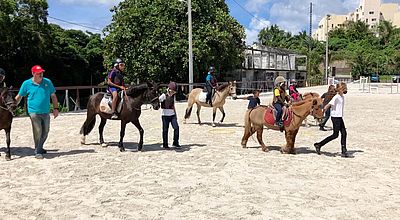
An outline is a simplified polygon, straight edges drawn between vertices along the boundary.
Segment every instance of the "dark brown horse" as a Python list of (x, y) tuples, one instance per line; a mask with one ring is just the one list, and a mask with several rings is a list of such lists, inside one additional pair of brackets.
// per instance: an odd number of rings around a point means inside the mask
[[(158, 97), (158, 85), (154, 83), (147, 83), (131, 87), (126, 90), (126, 97), (124, 101), (122, 109), (119, 116), (119, 120), (121, 120), (120, 140), (118, 146), (121, 152), (125, 151), (123, 144), (123, 140), (125, 133), (126, 123), (132, 122), (136, 127), (139, 131), (140, 135), (140, 139), (138, 145), (138, 151), (141, 151), (143, 146), (143, 137), (144, 131), (140, 124), (139, 119), (141, 112), (141, 106), (148, 103), (152, 105), (155, 110), (159, 109), (160, 105)], [(107, 119), (111, 119), (111, 115), (104, 113), (100, 111), (100, 103), (105, 93), (100, 92), (91, 96), (88, 103), (87, 108), (87, 116), (86, 120), (82, 126), (80, 132), (82, 136), (81, 143), (85, 145), (85, 136), (89, 134), (94, 127), (96, 120), (96, 115), (99, 114), (101, 121), (99, 127), (100, 143), (102, 147), (107, 147), (107, 143), (106, 145), (103, 138), (103, 132)]]
[(15, 111), (17, 106), (14, 98), (14, 94), (7, 88), (0, 88), (0, 130), (4, 129), (6, 133), (6, 141), (7, 147), (6, 156), (6, 160), (11, 160), (11, 156), (10, 143), (11, 142), (10, 137), (11, 127), (14, 114), (15, 116)]

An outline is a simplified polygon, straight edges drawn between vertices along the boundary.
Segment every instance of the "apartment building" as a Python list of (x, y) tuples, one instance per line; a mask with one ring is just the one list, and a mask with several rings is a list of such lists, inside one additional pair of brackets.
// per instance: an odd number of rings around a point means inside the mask
[(400, 27), (400, 16), (399, 5), (396, 3), (381, 3), (381, 0), (360, 0), (359, 6), (352, 12), (347, 15), (327, 15), (323, 17), (319, 23), (317, 30), (315, 30), (313, 34), (313, 38), (321, 41), (325, 41), (327, 33), (328, 32), (335, 28), (343, 26), (346, 21), (362, 21), (369, 25), (370, 28), (376, 28), (380, 21), (383, 20), (391, 21), (394, 26)]

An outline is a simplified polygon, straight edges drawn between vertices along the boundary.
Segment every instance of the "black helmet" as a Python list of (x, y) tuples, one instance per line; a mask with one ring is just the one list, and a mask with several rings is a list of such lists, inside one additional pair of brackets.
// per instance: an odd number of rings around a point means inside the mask
[(6, 74), (4, 69), (0, 68), (0, 75), (5, 76)]
[(215, 71), (215, 68), (212, 66), (210, 66), (209, 69), (209, 71)]
[(124, 62), (121, 58), (117, 58), (113, 63), (114, 63), (113, 66), (115, 67), (122, 63), (124, 63)]

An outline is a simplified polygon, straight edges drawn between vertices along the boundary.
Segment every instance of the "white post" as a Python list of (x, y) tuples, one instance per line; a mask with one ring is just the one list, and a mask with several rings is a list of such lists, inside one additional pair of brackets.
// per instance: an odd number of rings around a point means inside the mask
[(329, 59), (328, 55), (329, 56), (328, 46), (329, 30), (329, 20), (330, 16), (329, 13), (326, 17), (326, 26), (327, 24), (326, 31), (326, 46), (325, 50), (326, 54), (325, 69), (325, 80), (328, 80), (328, 75)]
[(189, 42), (189, 93), (193, 88), (193, 57), (192, 38), (192, 25), (191, 0), (187, 0), (188, 6), (188, 20)]
[(66, 107), (68, 110), (69, 112), (69, 101), (68, 90), (65, 90), (65, 97), (66, 103)]

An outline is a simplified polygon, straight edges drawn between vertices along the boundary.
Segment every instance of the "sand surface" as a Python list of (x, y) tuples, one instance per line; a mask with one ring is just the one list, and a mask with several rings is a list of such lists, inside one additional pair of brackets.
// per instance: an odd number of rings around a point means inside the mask
[[(282, 132), (264, 130), (264, 140), (271, 150), (266, 153), (261, 151), (255, 137), (248, 142), (249, 149), (242, 149), (239, 144), (243, 134), (243, 117), (248, 102), (244, 100), (228, 100), (225, 106), (226, 118), (224, 123), (215, 127), (211, 127), (212, 112), (211, 108), (203, 108), (201, 114), (203, 125), (197, 125), (195, 109), (187, 124), (182, 124), (186, 103), (176, 103), (179, 117), (181, 150), (162, 150), (160, 111), (146, 110), (142, 112), (141, 123), (145, 131), (144, 152), (136, 152), (139, 133), (131, 123), (127, 127), (125, 142), (126, 152), (120, 153), (115, 143), (119, 140), (119, 121), (108, 121), (105, 132), (105, 142), (111, 142), (109, 147), (103, 148), (98, 145), (98, 119), (94, 130), (87, 138), (88, 145), (80, 145), (79, 129), (85, 119), (85, 113), (73, 113), (63, 114), (57, 119), (51, 119), (51, 130), (45, 147), (49, 152), (42, 161), (33, 157), (33, 141), (30, 121), (28, 117), (14, 118), (12, 133), (12, 161), (5, 161), (5, 133), (0, 134), (0, 219), (298, 219), (398, 219), (400, 215), (400, 112), (400, 94), (390, 94), (387, 87), (379, 89), (379, 94), (361, 93), (357, 85), (350, 85), (346, 100), (344, 120), (348, 130), (348, 149), (354, 158), (340, 158), (340, 140), (336, 139), (322, 149), (323, 155), (319, 156), (314, 152), (313, 143), (331, 134), (331, 131), (319, 131), (317, 126), (301, 127), (296, 142), (297, 155), (282, 155), (278, 149), (286, 143)], [(310, 91), (322, 93), (326, 87), (301, 88), (301, 92)], [(264, 104), (270, 102), (271, 96), (264, 93), (260, 100)], [(326, 126), (332, 127), (330, 120)]]

